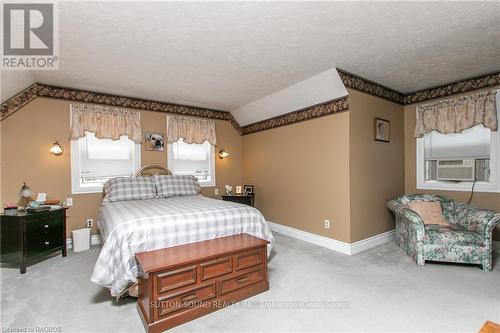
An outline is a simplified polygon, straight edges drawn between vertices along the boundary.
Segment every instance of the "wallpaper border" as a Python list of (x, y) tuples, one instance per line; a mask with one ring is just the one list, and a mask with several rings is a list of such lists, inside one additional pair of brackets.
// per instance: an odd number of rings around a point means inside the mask
[(34, 84), (10, 98), (1, 104), (0, 115), (1, 113), (0, 121), (11, 115), (26, 105), (37, 97), (52, 98), (78, 102), (89, 103), (137, 109), (150, 111), (194, 116), (224, 120), (231, 120), (232, 116), (229, 112), (203, 108), (149, 100), (95, 92), (77, 89), (54, 86), (37, 83)]
[(338, 99), (303, 109), (281, 115), (248, 125), (242, 127), (242, 135), (246, 135), (270, 129), (284, 126), (296, 123), (321, 117), (349, 110), (349, 96), (345, 96)]
[(403, 105), (406, 105), (423, 102), (435, 99), (454, 95), (489, 87), (500, 85), (500, 72), (496, 72), (462, 80), (434, 87), (413, 92), (406, 94), (402, 93), (361, 77), (338, 68), (336, 68), (344, 85), (348, 88), (350, 88)]
[(464, 93), (484, 88), (492, 87), (500, 84), (500, 72), (492, 73), (454, 82), (447, 84), (414, 92), (405, 95), (404, 100), (404, 105), (407, 105), (422, 102), (438, 98), (452, 96), (452, 95)]
[[(131, 108), (149, 111), (195, 116), (229, 121), (240, 135), (245, 135), (316, 118), (348, 110), (349, 106), (348, 97), (344, 97), (328, 102), (264, 120), (241, 127), (230, 112), (136, 98), (42, 84), (35, 83), (0, 104), (0, 122), (8, 117), (38, 97), (54, 98), (64, 100)], [(411, 93), (404, 94), (346, 71), (337, 68), (340, 77), (345, 86), (401, 105), (407, 105), (490, 87), (500, 85), (500, 72), (493, 73), (459, 81), (448, 84)]]
[(400, 104), (404, 104), (404, 97), (405, 95), (397, 91), (361, 77), (338, 68), (337, 70), (341, 80), (346, 88), (350, 88), (378, 97)]

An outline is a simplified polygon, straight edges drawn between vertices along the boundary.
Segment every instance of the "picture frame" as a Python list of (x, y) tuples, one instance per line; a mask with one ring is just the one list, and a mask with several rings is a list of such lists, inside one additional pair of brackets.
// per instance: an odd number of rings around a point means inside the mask
[(390, 121), (385, 119), (379, 118), (375, 118), (374, 123), (374, 137), (375, 141), (385, 142), (386, 143), (390, 142)]
[(252, 185), (244, 185), (244, 192), (245, 196), (252, 195), (254, 194), (254, 186)]
[(237, 195), (241, 195), (243, 192), (243, 186), (239, 185), (236, 185), (235, 188), (235, 194)]
[(162, 133), (155, 133), (145, 132), (144, 135), (145, 150), (148, 151), (164, 151), (164, 145), (165, 145), (164, 141), (164, 137)]

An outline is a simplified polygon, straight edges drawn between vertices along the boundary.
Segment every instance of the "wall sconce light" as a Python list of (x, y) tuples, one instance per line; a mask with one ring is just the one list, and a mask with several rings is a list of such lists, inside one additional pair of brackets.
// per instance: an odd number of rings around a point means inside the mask
[(221, 149), (218, 154), (218, 155), (220, 159), (224, 159), (228, 157), (229, 157), (229, 153), (223, 149)]
[(56, 156), (61, 154), (63, 153), (63, 149), (61, 145), (57, 141), (53, 143), (53, 144), (49, 150), (52, 154), (56, 155)]

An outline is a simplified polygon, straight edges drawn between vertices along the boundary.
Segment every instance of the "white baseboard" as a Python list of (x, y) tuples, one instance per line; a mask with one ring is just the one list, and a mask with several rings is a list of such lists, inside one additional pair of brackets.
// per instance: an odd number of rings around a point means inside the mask
[(365, 239), (350, 244), (351, 251), (351, 255), (359, 253), (371, 248), (378, 246), (391, 241), (395, 238), (395, 230), (391, 230)]
[(353, 243), (347, 243), (301, 230), (268, 221), (271, 230), (291, 237), (336, 251), (348, 255), (356, 254), (371, 248), (385, 243), (391, 241), (394, 237), (395, 230), (393, 230)]
[(308, 232), (268, 221), (271, 230), (279, 233), (311, 243), (320, 246), (339, 252), (345, 254), (350, 255), (350, 244), (345, 242), (340, 241)]
[[(99, 235), (91, 235), (90, 243), (92, 243), (89, 245), (97, 245), (101, 244), (101, 236)], [(71, 249), (72, 247), (72, 239), (71, 237), (66, 239), (66, 243), (67, 249)]]

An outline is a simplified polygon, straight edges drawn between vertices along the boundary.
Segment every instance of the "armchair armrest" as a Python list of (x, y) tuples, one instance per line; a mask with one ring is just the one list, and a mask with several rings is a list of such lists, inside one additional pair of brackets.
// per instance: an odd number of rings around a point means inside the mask
[(404, 219), (409, 225), (411, 227), (416, 230), (421, 232), (422, 236), (424, 233), (425, 227), (423, 222), (420, 216), (412, 210), (395, 200), (391, 200), (386, 204), (387, 208)]
[(485, 209), (481, 209), (462, 203), (456, 203), (455, 208), (455, 224), (456, 224), (468, 230), (476, 232), (487, 242), (491, 242), (491, 238), (493, 230), (498, 223), (500, 223), (500, 213), (496, 213), (493, 211)]

